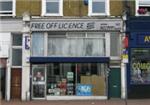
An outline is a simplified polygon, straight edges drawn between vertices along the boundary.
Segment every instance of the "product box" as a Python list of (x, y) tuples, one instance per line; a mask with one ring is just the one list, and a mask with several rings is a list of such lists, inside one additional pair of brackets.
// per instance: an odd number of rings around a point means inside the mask
[(92, 78), (92, 82), (93, 88), (92, 87), (93, 95), (99, 96), (102, 95), (105, 95), (106, 91), (105, 93), (106, 86), (105, 85), (105, 77), (101, 76), (93, 75), (90, 77)]
[(60, 89), (59, 88), (55, 88), (54, 93), (55, 96), (59, 96), (60, 94)]
[(67, 72), (67, 80), (69, 81), (73, 81), (74, 73), (72, 72)]
[(81, 84), (91, 84), (92, 83), (91, 78), (91, 76), (81, 76)]
[(66, 95), (66, 89), (60, 89), (60, 95)]

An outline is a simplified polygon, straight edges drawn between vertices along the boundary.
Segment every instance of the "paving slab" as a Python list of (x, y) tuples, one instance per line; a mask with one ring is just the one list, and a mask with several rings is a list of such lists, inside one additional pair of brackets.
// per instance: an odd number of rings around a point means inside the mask
[(53, 101), (41, 100), (39, 101), (40, 100), (36, 101), (28, 101), (12, 100), (8, 102), (3, 100), (2, 100), (0, 105), (150, 105), (150, 99), (146, 99), (134, 100), (129, 100), (115, 99), (111, 99), (109, 100), (82, 100), (84, 101), (78, 100), (74, 101), (68, 100), (70, 101), (63, 101), (57, 100), (59, 101)]

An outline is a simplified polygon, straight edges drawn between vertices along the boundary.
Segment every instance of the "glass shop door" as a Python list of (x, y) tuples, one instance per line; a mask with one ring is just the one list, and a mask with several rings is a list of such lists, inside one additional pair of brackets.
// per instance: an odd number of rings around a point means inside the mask
[(45, 79), (46, 75), (45, 77), (46, 73), (46, 69), (45, 65), (32, 65), (32, 99), (45, 99), (46, 91), (46, 77)]

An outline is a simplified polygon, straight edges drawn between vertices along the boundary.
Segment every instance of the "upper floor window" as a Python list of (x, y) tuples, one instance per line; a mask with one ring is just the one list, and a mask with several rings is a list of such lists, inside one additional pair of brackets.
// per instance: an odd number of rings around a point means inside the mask
[(105, 15), (109, 15), (109, 0), (89, 0), (89, 5), (88, 10), (89, 14), (88, 12), (89, 16), (94, 16)]
[(17, 1), (13, 0), (0, 0), (0, 16), (14, 16), (15, 14), (15, 5), (16, 3), (15, 2)]
[(150, 0), (136, 0), (136, 16), (150, 16)]
[(42, 0), (42, 15), (45, 16), (62, 16), (63, 14), (63, 0)]

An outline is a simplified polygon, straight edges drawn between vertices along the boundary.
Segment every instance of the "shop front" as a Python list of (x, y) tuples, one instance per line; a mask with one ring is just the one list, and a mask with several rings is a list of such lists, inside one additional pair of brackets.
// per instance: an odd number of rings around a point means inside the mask
[[(90, 97), (92, 100), (92, 96), (100, 96), (102, 97), (97, 97), (97, 99), (102, 98), (102, 99), (106, 99), (107, 93), (107, 77), (106, 72), (108, 69), (108, 64), (106, 63), (79, 63), (75, 62), (71, 63), (57, 62), (53, 62), (55, 63), (37, 64), (32, 64), (32, 99), (44, 99), (53, 100), (64, 99), (64, 100), (85, 98), (89, 99)], [(109, 60), (107, 57), (106, 61), (108, 62)]]
[(6, 76), (6, 65), (7, 59), (5, 58), (0, 58), (0, 90), (1, 88), (0, 93), (0, 99), (5, 99), (5, 94), (6, 86), (5, 88), (6, 84), (6, 78), (5, 80)]
[(127, 29), (131, 29), (127, 31), (129, 31), (129, 46), (128, 50), (129, 56), (129, 64), (127, 64), (128, 89), (128, 98), (150, 98), (150, 89), (149, 91), (150, 85), (150, 34), (149, 21), (150, 19), (147, 17), (141, 17), (137, 18), (132, 18), (127, 22), (130, 24)]
[(36, 19), (31, 22), (31, 31), (32, 29), (31, 41), (32, 49), (31, 47), (32, 56), (30, 57), (31, 71), (32, 78), (31, 79), (31, 98), (34, 99), (58, 100), (62, 100), (85, 99), (108, 99), (108, 77), (110, 57), (110, 34), (120, 34), (121, 26), (121, 20), (108, 21), (90, 20), (76, 20), (78, 19), (70, 20), (64, 19), (52, 20), (38, 20)]

